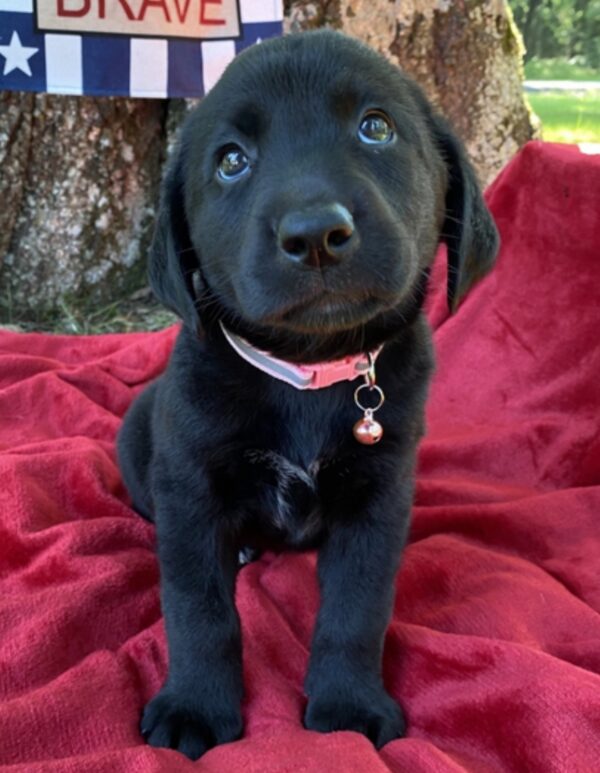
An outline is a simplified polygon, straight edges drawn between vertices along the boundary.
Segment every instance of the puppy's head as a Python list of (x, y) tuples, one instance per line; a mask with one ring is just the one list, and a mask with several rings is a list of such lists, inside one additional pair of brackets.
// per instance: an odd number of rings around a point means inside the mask
[(256, 344), (290, 359), (339, 355), (380, 343), (415, 312), (421, 301), (427, 273), (440, 239), (447, 241), (449, 257), (448, 300), (453, 310), (473, 282), (489, 271), (497, 250), (497, 233), (461, 145), (412, 81), (370, 49), (341, 34), (323, 31), (287, 37), (255, 45), (237, 58), (187, 121), (165, 181), (159, 218), (151, 253), (150, 276), (156, 294), (196, 329), (201, 319), (218, 318)]

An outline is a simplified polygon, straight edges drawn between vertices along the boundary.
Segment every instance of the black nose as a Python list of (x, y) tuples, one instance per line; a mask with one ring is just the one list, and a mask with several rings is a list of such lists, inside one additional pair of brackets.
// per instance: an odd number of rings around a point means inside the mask
[(335, 203), (289, 212), (281, 219), (277, 234), (279, 247), (283, 255), (292, 261), (317, 268), (339, 262), (349, 255), (356, 243), (357, 238), (351, 213), (339, 203)]

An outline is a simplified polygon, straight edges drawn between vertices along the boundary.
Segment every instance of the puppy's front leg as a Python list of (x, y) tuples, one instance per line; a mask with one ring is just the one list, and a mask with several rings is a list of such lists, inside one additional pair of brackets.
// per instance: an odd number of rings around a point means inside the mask
[(199, 484), (197, 470), (192, 491), (182, 475), (179, 480), (162, 481), (155, 499), (157, 504), (155, 517), (161, 578), (161, 599), (166, 628), (169, 654), (168, 678), (160, 692), (144, 709), (141, 726), (143, 735), (151, 746), (175, 748), (195, 760), (212, 746), (234, 740), (242, 734), (240, 707), (242, 696), (241, 643), (239, 619), (233, 602), (238, 553), (227, 537), (214, 499), (208, 495), (208, 484)]
[(405, 487), (394, 487), (383, 496), (375, 497), (361, 513), (352, 512), (351, 496), (345, 497), (347, 509), (345, 519), (334, 526), (318, 557), (318, 568), (321, 593), (321, 603), (312, 644), (309, 668), (305, 685), (308, 699), (304, 725), (309, 729), (325, 732), (336, 730), (354, 730), (366, 735), (378, 748), (404, 733), (405, 725), (401, 709), (385, 690), (382, 683), (381, 668), (384, 635), (390, 618), (394, 595), (394, 578), (408, 525), (412, 487), (409, 482)]

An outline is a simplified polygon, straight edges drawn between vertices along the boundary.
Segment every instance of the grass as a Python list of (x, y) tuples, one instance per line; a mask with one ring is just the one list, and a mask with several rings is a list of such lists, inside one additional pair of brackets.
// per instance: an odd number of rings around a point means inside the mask
[(551, 80), (600, 81), (600, 70), (584, 66), (568, 60), (565, 58), (557, 58), (555, 59), (532, 59), (525, 64), (525, 78), (529, 80)]
[(153, 298), (149, 288), (142, 288), (123, 301), (98, 308), (91, 313), (78, 310), (65, 303), (50, 317), (40, 320), (14, 320), (12, 324), (0, 321), (0, 327), (18, 332), (49, 332), (61, 334), (86, 335), (159, 330), (176, 322), (178, 318)]
[(552, 142), (575, 143), (600, 143), (600, 83), (599, 89), (586, 92), (554, 92), (528, 93), (527, 97), (533, 110), (539, 117), (542, 125), (542, 135), (544, 140)]
[(548, 80), (598, 81), (598, 89), (586, 91), (564, 91), (528, 92), (527, 97), (532, 108), (541, 121), (543, 139), (551, 142), (576, 143), (600, 143), (600, 70), (592, 68), (564, 58), (553, 59), (533, 59), (525, 64), (525, 79), (541, 81)]

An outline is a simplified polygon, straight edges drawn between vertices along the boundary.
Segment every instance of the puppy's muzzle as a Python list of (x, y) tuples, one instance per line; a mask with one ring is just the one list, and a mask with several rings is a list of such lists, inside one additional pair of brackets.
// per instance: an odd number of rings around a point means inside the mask
[(277, 230), (278, 247), (281, 255), (299, 266), (319, 269), (339, 263), (350, 256), (358, 244), (358, 237), (352, 215), (347, 208), (338, 203), (325, 205), (289, 212), (282, 217)]

